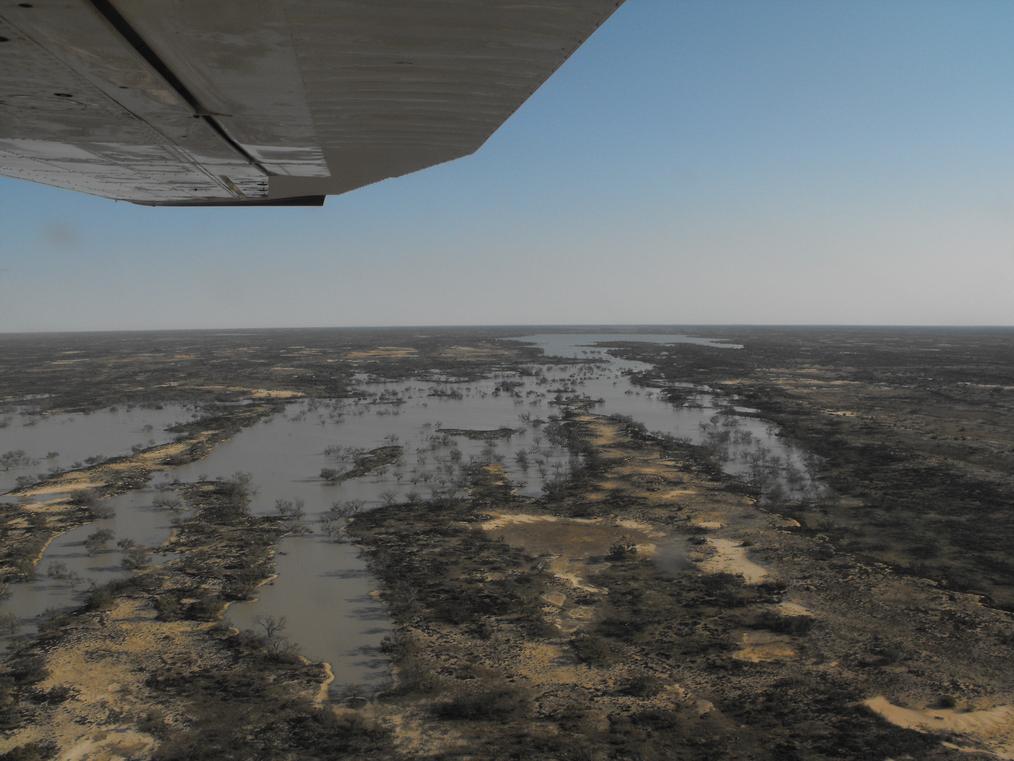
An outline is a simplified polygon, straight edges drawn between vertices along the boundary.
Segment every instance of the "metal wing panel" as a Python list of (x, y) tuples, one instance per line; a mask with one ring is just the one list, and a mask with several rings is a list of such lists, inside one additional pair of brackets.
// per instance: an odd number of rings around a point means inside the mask
[(0, 45), (0, 166), (5, 174), (113, 198), (148, 200), (178, 197), (230, 199), (243, 195), (262, 196), (267, 192), (267, 176), (234, 151), (197, 119), (181, 100), (110, 27), (90, 5), (76, 0), (54, 1), (3, 10), (0, 34), (8, 40)]
[(333, 178), (327, 192), (338, 193), (471, 154), (535, 91), (619, 4), (614, 0), (542, 0), (534, 2), (497, 2), (493, 0), (390, 0), (380, 3), (363, 0), (341, 0), (326, 5), (285, 0), (286, 13), (294, 37), (309, 103)]
[(263, 202), (338, 193), (464, 156), (475, 151), (619, 4), (619, 0), (330, 0), (39, 0), (0, 7), (0, 89), (0, 173), (111, 197), (158, 204)]
[(242, 148), (272, 175), (325, 177), (329, 174), (307, 102), (294, 42), (282, 5), (274, 0), (244, 0), (240, 2), (209, 2), (205, 0), (146, 0), (142, 3), (126, 1), (113, 3), (121, 15), (198, 99), (201, 104)]

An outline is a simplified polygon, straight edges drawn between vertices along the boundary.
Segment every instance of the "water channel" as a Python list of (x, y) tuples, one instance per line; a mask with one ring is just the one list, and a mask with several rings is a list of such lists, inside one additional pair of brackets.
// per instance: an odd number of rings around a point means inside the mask
[[(256, 629), (261, 617), (285, 618), (285, 634), (306, 658), (331, 663), (336, 676), (331, 693), (375, 690), (388, 680), (388, 668), (378, 649), (391, 626), (383, 605), (371, 594), (376, 586), (355, 546), (327, 535), (320, 519), (334, 505), (358, 504), (365, 509), (418, 496), (463, 493), (466, 469), (473, 464), (498, 463), (523, 494), (538, 496), (549, 479), (565, 477), (578, 462), (554, 433), (555, 402), (576, 395), (598, 401), (595, 411), (626, 416), (654, 431), (713, 448), (728, 473), (744, 478), (763, 478), (780, 499), (802, 498), (820, 489), (809, 475), (806, 455), (779, 438), (776, 428), (711, 389), (690, 387), (688, 401), (676, 406), (657, 390), (633, 385), (628, 376), (650, 365), (615, 358), (595, 342), (639, 341), (704, 344), (718, 351), (736, 351), (737, 345), (680, 335), (569, 333), (525, 336), (515, 339), (541, 348), (548, 358), (595, 360), (587, 363), (538, 364), (478, 381), (441, 380), (384, 382), (362, 375), (355, 399), (296, 401), (281, 412), (236, 434), (203, 459), (168, 471), (161, 479), (185, 482), (249, 473), (256, 492), (250, 509), (262, 515), (274, 511), (279, 500), (301, 503), (306, 534), (285, 536), (278, 547), (276, 578), (259, 589), (256, 599), (232, 605), (226, 616), (235, 627)], [(34, 581), (11, 585), (9, 597), (0, 607), (21, 634), (30, 634), (41, 615), (73, 606), (91, 584), (101, 584), (128, 573), (114, 544), (97, 553), (89, 553), (84, 540), (101, 529), (151, 548), (164, 542), (179, 511), (167, 508), (154, 489), (134, 491), (106, 501), (107, 517), (59, 536), (45, 552)], [(0, 429), (0, 441), (29, 452), (60, 451), (59, 462), (73, 462), (92, 449), (117, 453), (138, 443), (138, 433), (158, 438), (166, 426), (186, 416), (183, 408), (119, 410), (113, 417), (91, 415), (111, 432), (104, 439), (79, 433), (90, 424), (54, 420)], [(320, 478), (322, 469), (346, 467), (357, 455), (382, 447), (402, 447), (399, 458), (365, 475), (334, 484)], [(681, 553), (675, 551), (666, 568), (678, 571)]]

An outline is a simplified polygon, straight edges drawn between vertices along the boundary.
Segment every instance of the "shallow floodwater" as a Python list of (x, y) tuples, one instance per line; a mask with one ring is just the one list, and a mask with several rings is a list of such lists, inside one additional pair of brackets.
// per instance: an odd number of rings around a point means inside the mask
[[(390, 626), (383, 606), (369, 595), (375, 586), (354, 546), (333, 542), (319, 532), (319, 517), (333, 503), (362, 502), (364, 510), (387, 501), (460, 490), (462, 469), (469, 463), (499, 462), (512, 480), (524, 483), (522, 492), (536, 496), (549, 479), (565, 476), (574, 465), (564, 445), (552, 442), (550, 419), (559, 409), (552, 402), (579, 395), (602, 400), (601, 412), (631, 416), (651, 429), (704, 444), (724, 437), (723, 462), (729, 472), (750, 477), (759, 451), (767, 452), (765, 461), (797, 462), (802, 457), (778, 438), (774, 427), (718, 401), (709, 390), (699, 389), (690, 406), (675, 406), (655, 391), (632, 386), (625, 374), (648, 367), (643, 363), (620, 360), (591, 345), (596, 341), (645, 340), (668, 343), (687, 341), (732, 351), (740, 347), (693, 337), (646, 334), (563, 334), (522, 337), (555, 357), (600, 359), (596, 364), (533, 366), (524, 373), (510, 372), (477, 383), (421, 382), (372, 383), (362, 377), (362, 399), (354, 402), (299, 402), (282, 414), (237, 435), (203, 461), (179, 469), (179, 478), (228, 477), (238, 471), (249, 471), (258, 490), (252, 506), (257, 514), (273, 511), (276, 500), (303, 500), (309, 536), (291, 536), (282, 541), (277, 562), (278, 578), (260, 589), (258, 599), (233, 605), (227, 615), (237, 627), (256, 629), (260, 617), (286, 618), (286, 634), (308, 658), (330, 662), (335, 672), (334, 693), (351, 684), (373, 687), (385, 681), (388, 667), (377, 651)], [(328, 446), (366, 450), (392, 444), (403, 446), (402, 460), (365, 476), (332, 486), (318, 479), (320, 469), (335, 464)], [(672, 573), (688, 563), (686, 544), (659, 547), (655, 563)], [(512, 437), (485, 442), (439, 432), (443, 429), (487, 430), (512, 427)]]
[[(680, 335), (602, 333), (598, 334), (543, 334), (514, 339), (540, 346), (548, 357), (598, 360), (593, 363), (534, 365), (479, 381), (457, 382), (451, 378), (387, 382), (360, 376), (356, 400), (300, 400), (222, 443), (202, 460), (175, 468), (163, 477), (184, 482), (249, 473), (256, 492), (250, 507), (255, 514), (273, 513), (279, 500), (301, 505), (303, 534), (291, 534), (280, 541), (276, 560), (277, 576), (258, 590), (256, 599), (231, 605), (226, 618), (240, 628), (257, 630), (264, 616), (285, 620), (284, 634), (307, 659), (330, 662), (335, 675), (331, 694), (375, 690), (388, 680), (388, 666), (378, 649), (391, 627), (385, 607), (371, 594), (377, 586), (355, 546), (327, 533), (322, 518), (333, 505), (365, 509), (412, 498), (465, 493), (471, 468), (498, 464), (523, 494), (537, 496), (552, 479), (565, 478), (579, 462), (567, 449), (558, 429), (559, 404), (575, 397), (595, 400), (597, 412), (627, 416), (653, 430), (713, 448), (728, 473), (754, 480), (775, 496), (799, 499), (815, 489), (804, 455), (779, 438), (775, 427), (705, 387), (684, 386), (690, 397), (678, 406), (653, 389), (632, 386), (627, 375), (650, 366), (616, 358), (594, 343), (619, 341), (690, 342), (733, 352), (737, 345)], [(60, 535), (45, 552), (36, 581), (15, 586), (1, 610), (13, 611), (23, 632), (47, 609), (61, 609), (79, 603), (89, 584), (101, 584), (125, 574), (115, 542), (122, 537), (152, 548), (168, 538), (175, 511), (154, 508), (155, 491), (137, 491), (108, 501), (112, 516)], [(331, 484), (321, 477), (323, 470), (348, 471), (366, 451), (391, 446), (401, 447), (400, 457), (361, 476)], [(689, 565), (685, 540), (658, 547), (654, 561), (663, 572), (676, 573)], [(116, 533), (106, 549), (88, 554), (84, 539), (102, 527)], [(123, 439), (104, 438), (129, 448), (138, 430), (152, 434), (157, 428), (119, 426)], [(52, 438), (39, 436), (35, 449), (51, 447)], [(180, 412), (166, 410), (166, 424), (181, 418)], [(48, 435), (64, 430), (51, 420)]]
[(105, 459), (130, 453), (133, 446), (146, 447), (169, 441), (174, 437), (164, 430), (176, 423), (192, 420), (196, 407), (179, 404), (168, 404), (158, 408), (116, 407), (85, 413), (68, 413), (48, 415), (34, 414), (28, 407), (0, 411), (0, 495), (16, 487), (18, 477), (29, 478), (52, 471), (56, 472), (84, 465), (89, 458)]
[[(540, 347), (547, 356), (602, 360), (597, 370), (579, 374), (574, 382), (575, 392), (602, 401), (600, 412), (628, 416), (654, 433), (670, 435), (693, 444), (712, 448), (726, 473), (755, 482), (769, 500), (798, 500), (819, 496), (823, 488), (812, 477), (812, 468), (807, 453), (780, 437), (777, 426), (754, 415), (754, 410), (735, 405), (735, 398), (717, 395), (712, 389), (688, 384), (678, 386), (693, 392), (685, 404), (675, 405), (655, 389), (633, 386), (626, 375), (652, 368), (650, 364), (616, 358), (594, 344), (616, 342), (691, 343), (728, 351), (741, 349), (740, 345), (682, 335), (601, 333), (597, 334), (539, 334), (514, 339)], [(552, 372), (571, 373), (572, 369), (558, 368)]]
[[(126, 552), (117, 545), (122, 539), (147, 548), (159, 547), (168, 539), (173, 528), (172, 521), (182, 512), (154, 505), (159, 493), (151, 488), (126, 493), (103, 501), (100, 506), (108, 516), (74, 528), (56, 537), (46, 549), (37, 567), (34, 580), (9, 585), (9, 597), (0, 604), (0, 614), (7, 617), (1, 639), (34, 634), (41, 618), (48, 614), (69, 609), (82, 603), (90, 589), (127, 576), (131, 572), (122, 566)], [(101, 546), (95, 545), (90, 553), (85, 539), (99, 530), (112, 533)], [(157, 563), (165, 559), (149, 553), (148, 562)]]
[[(241, 432), (200, 461), (175, 469), (177, 479), (228, 478), (238, 472), (249, 473), (256, 492), (250, 508), (256, 514), (274, 513), (277, 500), (302, 501), (306, 534), (285, 537), (278, 548), (277, 578), (259, 589), (255, 600), (232, 604), (226, 617), (239, 628), (258, 630), (261, 617), (285, 618), (285, 634), (306, 658), (330, 663), (335, 673), (334, 694), (356, 685), (375, 690), (388, 679), (388, 667), (378, 650), (391, 625), (383, 604), (369, 595), (377, 587), (354, 545), (334, 541), (322, 533), (321, 517), (335, 504), (361, 503), (362, 510), (403, 499), (463, 492), (468, 480), (464, 470), (474, 465), (499, 464), (524, 493), (538, 495), (547, 479), (566, 476), (575, 463), (567, 447), (552, 441), (545, 418), (557, 412), (540, 398), (521, 399), (501, 390), (503, 382), (518, 379), (514, 373), (471, 383), (430, 382), (362, 383), (362, 400), (302, 401), (289, 405), (286, 411)], [(319, 478), (322, 468), (348, 469), (353, 462), (344, 456), (394, 444), (403, 447), (400, 460), (356, 478), (333, 485)], [(442, 429), (468, 431), (512, 430), (511, 435), (484, 441)]]

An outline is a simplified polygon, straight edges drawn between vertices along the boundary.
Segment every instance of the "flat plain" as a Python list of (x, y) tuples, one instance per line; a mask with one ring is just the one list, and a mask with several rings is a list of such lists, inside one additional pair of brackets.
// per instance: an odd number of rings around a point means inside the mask
[(1014, 331), (1008, 329), (900, 328), (598, 327), (257, 330), (0, 336), (0, 625), (5, 651), (0, 679), (0, 759), (571, 759), (584, 761), (678, 759), (1012, 759), (1014, 748)]

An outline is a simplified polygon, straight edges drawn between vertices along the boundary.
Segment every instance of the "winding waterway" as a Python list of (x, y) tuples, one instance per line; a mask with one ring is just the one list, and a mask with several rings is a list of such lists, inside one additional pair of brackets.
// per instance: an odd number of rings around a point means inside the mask
[[(379, 649), (391, 626), (385, 609), (374, 593), (376, 585), (356, 547), (326, 534), (321, 519), (334, 504), (367, 508), (411, 498), (464, 492), (469, 465), (498, 463), (523, 494), (538, 496), (549, 479), (565, 477), (578, 463), (553, 431), (558, 402), (576, 396), (596, 400), (597, 412), (627, 416), (650, 430), (712, 448), (728, 473), (742, 478), (759, 479), (782, 499), (802, 498), (820, 489), (810, 476), (805, 454), (781, 439), (776, 428), (711, 389), (690, 387), (684, 404), (674, 404), (657, 390), (633, 385), (628, 376), (651, 366), (610, 356), (597, 342), (699, 343), (721, 351), (737, 351), (737, 345), (680, 335), (599, 333), (526, 335), (516, 339), (540, 348), (547, 357), (595, 362), (536, 364), (479, 381), (381, 381), (363, 376), (354, 399), (295, 401), (283, 412), (243, 430), (201, 460), (170, 470), (163, 478), (181, 482), (230, 477), (239, 472), (250, 474), (256, 492), (250, 509), (259, 515), (276, 511), (279, 500), (302, 505), (304, 533), (284, 536), (277, 549), (277, 576), (258, 590), (256, 599), (231, 605), (226, 618), (237, 627), (255, 629), (263, 616), (285, 620), (284, 634), (305, 658), (331, 663), (335, 676), (331, 694), (376, 690), (388, 680), (388, 666)], [(26, 635), (46, 611), (66, 609), (80, 602), (84, 589), (126, 575), (115, 543), (90, 554), (84, 540), (102, 528), (146, 547), (157, 547), (168, 537), (176, 511), (155, 506), (157, 491), (141, 489), (106, 501), (108, 517), (63, 533), (45, 550), (35, 581), (14, 585), (1, 610), (14, 616), (17, 630)], [(119, 453), (138, 444), (165, 440), (164, 428), (189, 414), (183, 407), (159, 410), (125, 410), (91, 416), (89, 422), (44, 420), (29, 426), (20, 420), (0, 431), (0, 440), (33, 454), (59, 450), (58, 463), (71, 463), (92, 451)], [(346, 468), (357, 456), (380, 447), (401, 447), (400, 457), (363, 475), (332, 484), (321, 478), (321, 470)], [(677, 572), (685, 554), (677, 548), (659, 558), (661, 570)], [(93, 435), (100, 424), (106, 434)]]

